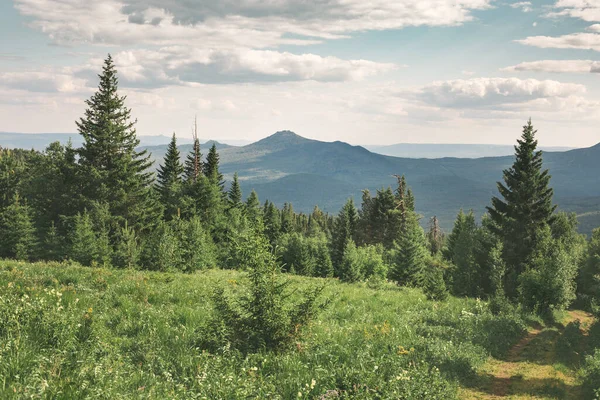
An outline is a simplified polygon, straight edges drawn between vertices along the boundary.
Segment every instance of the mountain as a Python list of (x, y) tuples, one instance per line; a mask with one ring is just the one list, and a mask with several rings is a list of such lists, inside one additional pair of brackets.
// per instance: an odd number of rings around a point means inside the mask
[[(501, 156), (508, 156), (514, 154), (514, 146), (510, 145), (476, 144), (428, 144), (401, 143), (397, 144), (384, 146), (363, 146), (372, 152), (380, 154), (397, 157), (414, 158), (441, 158), (445, 157), (468, 158), (496, 157)], [(550, 152), (565, 151), (573, 149), (569, 147), (540, 147), (541, 150)]]
[[(394, 174), (404, 174), (416, 195), (418, 211), (424, 215), (423, 222), (427, 222), (431, 216), (438, 215), (445, 230), (449, 230), (459, 209), (473, 209), (478, 215), (482, 215), (492, 196), (497, 195), (496, 182), (502, 178), (502, 170), (511, 166), (513, 161), (512, 156), (471, 159), (461, 158), (417, 159), (392, 157), (373, 153), (362, 147), (340, 142), (323, 142), (304, 138), (289, 131), (282, 131), (255, 143), (241, 147), (225, 147), (220, 150), (222, 171), (229, 180), (235, 171), (239, 173), (241, 186), (246, 196), (254, 188), (262, 200), (268, 199), (281, 206), (285, 202), (292, 202), (296, 210), (308, 212), (316, 205), (329, 212), (335, 213), (350, 196), (360, 205), (362, 189), (375, 190), (395, 184)], [(583, 218), (588, 222), (600, 208), (600, 178), (597, 173), (600, 169), (600, 145), (591, 148), (545, 153), (543, 161), (553, 176), (551, 183), (555, 190), (555, 199), (562, 209), (584, 214)]]

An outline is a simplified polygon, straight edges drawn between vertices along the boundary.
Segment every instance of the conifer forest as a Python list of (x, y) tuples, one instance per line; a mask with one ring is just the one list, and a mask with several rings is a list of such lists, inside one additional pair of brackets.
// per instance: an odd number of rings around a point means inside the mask
[(457, 208), (452, 230), (444, 230), (438, 217), (423, 219), (408, 173), (398, 169), (393, 186), (363, 191), (360, 203), (351, 198), (334, 213), (323, 212), (317, 204), (311, 213), (294, 211), (293, 200), (277, 205), (257, 192), (243, 193), (238, 173), (228, 180), (221, 171), (218, 146), (201, 147), (202, 120), (197, 120), (190, 152), (181, 152), (174, 133), (163, 160), (154, 163), (149, 152), (141, 149), (128, 101), (119, 91), (119, 75), (110, 55), (99, 72), (97, 89), (86, 102), (85, 112), (76, 123), (82, 145), (54, 142), (43, 151), (0, 148), (0, 399), (499, 399), (596, 399), (600, 397), (600, 227), (590, 235), (579, 234), (577, 216), (563, 211), (555, 201), (552, 177), (537, 143), (534, 121), (526, 121), (514, 149), (513, 164), (497, 177), (497, 190), (490, 196), (486, 214)]

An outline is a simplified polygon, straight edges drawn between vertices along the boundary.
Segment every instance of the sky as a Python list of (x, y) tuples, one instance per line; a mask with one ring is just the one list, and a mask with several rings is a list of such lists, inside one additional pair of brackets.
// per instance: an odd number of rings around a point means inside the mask
[(374, 145), (401, 143), (472, 143), (513, 144), (528, 118), (532, 119), (542, 146), (588, 147), (600, 141), (600, 0), (498, 1), (494, 0), (0, 0), (0, 132), (76, 132), (75, 121), (83, 115), (86, 100), (96, 89), (102, 61), (110, 52), (118, 69), (121, 94), (126, 95), (140, 135), (168, 135), (189, 136), (196, 115), (201, 139), (254, 141), (284, 129), (312, 139)]

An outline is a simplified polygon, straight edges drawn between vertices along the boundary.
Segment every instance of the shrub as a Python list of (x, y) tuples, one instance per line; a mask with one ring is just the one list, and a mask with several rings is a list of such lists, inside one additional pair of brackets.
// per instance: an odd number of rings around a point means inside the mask
[(299, 301), (290, 300), (289, 281), (283, 279), (278, 269), (274, 255), (269, 251), (270, 245), (267, 239), (261, 233), (255, 232), (244, 241), (237, 244), (239, 254), (244, 256), (250, 282), (247, 293), (232, 300), (223, 288), (216, 289), (213, 296), (215, 307), (215, 314), (208, 326), (206, 346), (213, 350), (229, 346), (244, 353), (253, 352), (266, 349), (279, 350), (285, 349), (299, 337), (301, 330), (327, 303), (318, 301), (323, 287), (310, 289), (303, 293)]
[(584, 398), (594, 399), (600, 397), (600, 349), (596, 349), (594, 354), (586, 357), (584, 365), (581, 372), (583, 383)]

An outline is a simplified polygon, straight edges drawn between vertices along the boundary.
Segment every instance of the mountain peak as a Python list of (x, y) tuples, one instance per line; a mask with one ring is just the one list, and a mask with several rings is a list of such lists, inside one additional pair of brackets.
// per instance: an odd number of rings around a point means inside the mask
[(284, 147), (296, 145), (303, 143), (310, 141), (309, 140), (291, 131), (287, 130), (282, 130), (284, 131), (279, 131), (255, 143), (257, 145), (267, 145), (271, 147), (275, 146), (278, 147)]

